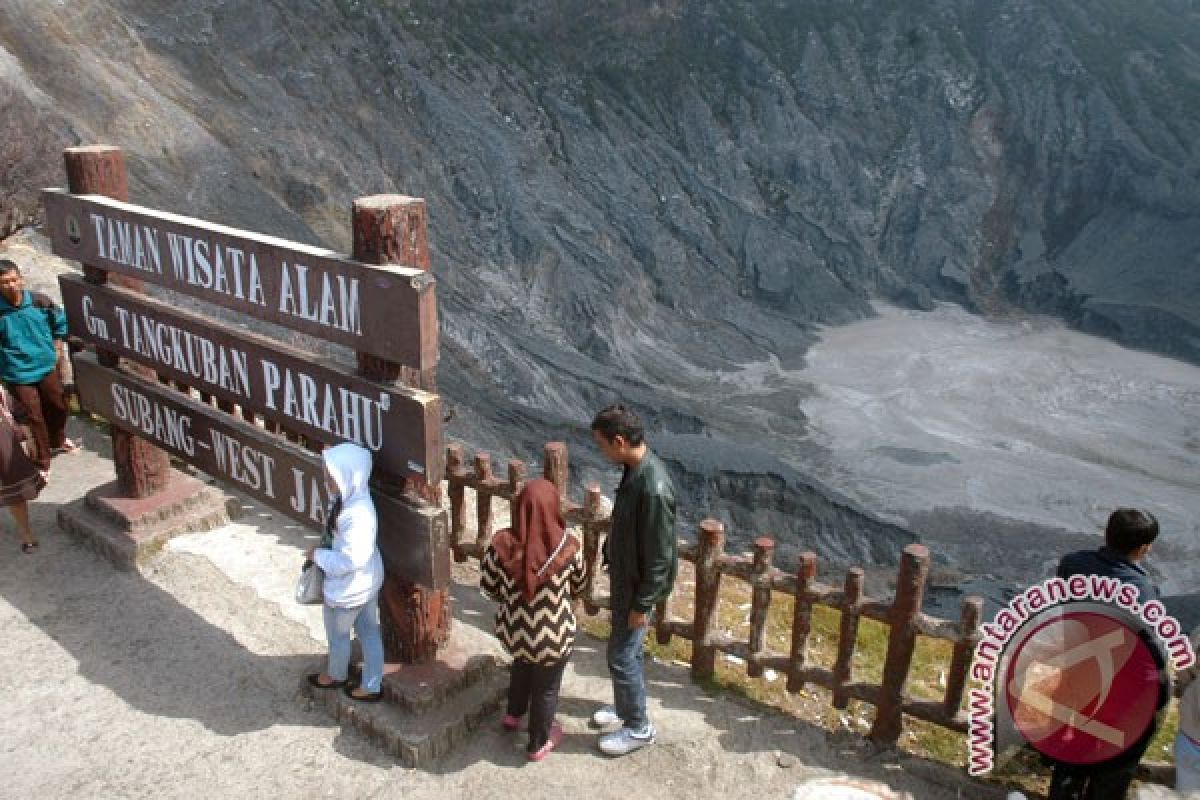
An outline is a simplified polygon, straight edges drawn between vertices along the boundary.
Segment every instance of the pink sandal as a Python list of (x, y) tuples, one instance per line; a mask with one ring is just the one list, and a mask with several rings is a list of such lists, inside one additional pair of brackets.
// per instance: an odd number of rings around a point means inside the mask
[(76, 454), (82, 447), (69, 438), (65, 438), (61, 446), (54, 448), (54, 454)]
[(553, 723), (549, 734), (549, 738), (543, 746), (536, 751), (528, 753), (527, 757), (530, 762), (538, 762), (543, 760), (555, 749), (560, 745), (564, 737), (564, 731), (558, 723)]

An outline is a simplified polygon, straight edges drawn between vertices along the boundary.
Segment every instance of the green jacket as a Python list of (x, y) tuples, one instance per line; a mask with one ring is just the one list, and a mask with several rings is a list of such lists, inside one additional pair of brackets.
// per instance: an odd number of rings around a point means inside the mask
[(46, 295), (25, 290), (19, 304), (15, 308), (0, 295), (0, 380), (11, 385), (35, 384), (56, 368), (58, 356), (55, 341), (67, 337), (67, 322), (62, 308)]
[(618, 613), (630, 611), (650, 612), (656, 604), (671, 592), (677, 571), (676, 502), (674, 487), (665, 465), (653, 452), (648, 452), (635, 468), (626, 467), (612, 510), (610, 533), (605, 543), (605, 552), (609, 565), (611, 592), (611, 608)]

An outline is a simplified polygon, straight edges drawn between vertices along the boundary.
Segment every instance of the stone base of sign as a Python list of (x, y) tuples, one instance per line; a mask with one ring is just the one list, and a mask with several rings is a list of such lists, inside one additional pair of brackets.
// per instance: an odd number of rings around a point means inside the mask
[(58, 525), (121, 569), (133, 570), (160, 551), (168, 540), (180, 534), (207, 531), (226, 524), (239, 515), (240, 505), (232, 496), (194, 477), (173, 469), (166, 489), (149, 497), (136, 499), (123, 497), (115, 481), (93, 489), (83, 498), (61, 508), (58, 513)]
[(384, 701), (377, 703), (361, 703), (348, 698), (342, 691), (315, 689), (301, 678), (302, 691), (317, 706), (327, 711), (344, 727), (356, 730), (409, 768), (427, 768), (450, 752), (482, 725), (499, 724), (506, 697), (509, 673), (495, 652), (496, 641), (479, 631), (456, 621), (447, 644), (439, 650), (436, 661), (419, 665), (388, 664), (383, 684)]

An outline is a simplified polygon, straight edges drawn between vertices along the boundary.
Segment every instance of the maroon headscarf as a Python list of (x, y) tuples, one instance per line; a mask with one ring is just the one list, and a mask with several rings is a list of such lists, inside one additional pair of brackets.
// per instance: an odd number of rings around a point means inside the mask
[(538, 588), (570, 563), (579, 547), (577, 538), (566, 533), (564, 520), (561, 516), (558, 491), (554, 484), (545, 479), (535, 479), (527, 484), (518, 495), (513, 509), (512, 526), (497, 532), (492, 542), (492, 546), (505, 573), (512, 579), (527, 602), (533, 600)]

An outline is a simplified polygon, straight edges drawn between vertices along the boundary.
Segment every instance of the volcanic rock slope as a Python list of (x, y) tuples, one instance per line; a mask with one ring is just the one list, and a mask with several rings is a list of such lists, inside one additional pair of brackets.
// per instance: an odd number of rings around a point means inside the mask
[[(559, 0), (553, 3), (522, 0), (112, 0), (105, 2), (2, 1), (0, 9), (0, 227), (36, 219), (36, 200), (25, 187), (63, 183), (57, 153), (63, 144), (107, 142), (126, 148), (135, 202), (346, 250), (349, 203), (361, 195), (394, 191), (427, 198), (443, 328), (441, 386), (455, 412), (450, 434), (506, 455), (527, 456), (550, 437), (583, 443), (593, 409), (619, 396), (649, 411), (660, 449), (675, 462), (692, 501), (722, 511), (736, 526), (765, 525), (845, 559), (890, 560), (909, 534), (873, 517), (780, 461), (776, 442), (797, 442), (805, 427), (794, 388), (782, 387), (776, 373), (800, 366), (818, 327), (869, 316), (873, 297), (920, 309), (948, 299), (982, 313), (1047, 312), (1126, 343), (1200, 363), (1200, 6), (1193, 0), (1066, 0), (801, 2), (797, 0)], [(794, 443), (788, 464), (823, 457), (818, 447)], [(585, 447), (576, 449), (582, 467), (598, 466)]]

